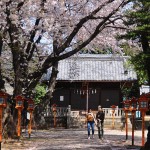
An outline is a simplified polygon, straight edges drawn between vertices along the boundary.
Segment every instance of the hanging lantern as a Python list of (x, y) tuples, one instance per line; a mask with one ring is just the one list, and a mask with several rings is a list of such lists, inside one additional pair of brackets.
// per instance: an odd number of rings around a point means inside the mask
[(92, 94), (94, 94), (94, 91), (92, 89)]
[(82, 94), (83, 96), (85, 94), (83, 89)]
[(88, 91), (89, 96), (91, 93), (90, 88)]

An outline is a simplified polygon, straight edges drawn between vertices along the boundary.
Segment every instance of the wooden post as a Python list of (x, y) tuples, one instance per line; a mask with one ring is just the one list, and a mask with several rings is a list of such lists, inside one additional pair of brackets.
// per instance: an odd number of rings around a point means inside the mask
[(71, 122), (70, 123), (71, 113), (71, 105), (68, 105), (67, 118), (67, 128), (70, 128)]
[(23, 108), (25, 98), (23, 96), (19, 95), (14, 98), (16, 101), (16, 107), (14, 108), (18, 109), (18, 118), (17, 129), (18, 141), (20, 139), (21, 131), (21, 112), (24, 107)]
[(89, 101), (88, 103), (89, 97), (88, 85), (87, 83), (86, 96), (86, 111), (88, 114), (88, 105)]
[(30, 116), (29, 118), (30, 120), (29, 119), (28, 129), (29, 139), (31, 135), (32, 121), (32, 113), (34, 109), (34, 103), (33, 99), (29, 98), (25, 100), (29, 101), (28, 102), (28, 109), (27, 109), (29, 112)]
[(30, 110), (29, 114), (30, 112), (30, 118), (28, 128), (29, 139), (31, 135), (32, 123), (32, 111)]
[(116, 106), (114, 105), (111, 106), (112, 110), (112, 129), (114, 129), (114, 125), (115, 125), (114, 121), (115, 111)]
[(142, 146), (144, 146), (145, 142), (145, 117), (144, 119), (145, 115), (145, 111), (142, 111)]
[(124, 102), (123, 100), (123, 110), (125, 113), (125, 119), (126, 133), (126, 141), (128, 138), (128, 113), (130, 105), (130, 101), (129, 100), (125, 100)]
[(54, 128), (56, 128), (56, 112), (57, 111), (53, 112), (54, 116)]
[(6, 99), (8, 96), (8, 94), (2, 91), (0, 91), (0, 150), (1, 150), (2, 134), (2, 116), (3, 108), (5, 108), (7, 104), (7, 100)]
[(18, 121), (17, 128), (18, 140), (20, 139), (21, 131), (21, 112), (22, 108), (18, 108)]
[(139, 110), (141, 111), (142, 117), (142, 146), (144, 146), (145, 142), (145, 117), (144, 119), (146, 111), (150, 110), (149, 109), (150, 94), (150, 93), (145, 94), (143, 93), (140, 97), (138, 101), (139, 105)]
[(126, 130), (126, 141), (128, 138), (128, 111), (125, 111), (125, 118)]
[(132, 147), (134, 144), (134, 134), (135, 122), (135, 111), (132, 111)]
[(57, 111), (57, 107), (56, 109), (57, 105), (55, 104), (53, 104), (52, 108), (54, 119), (54, 129), (56, 126), (56, 119)]
[(114, 129), (114, 112), (116, 111), (112, 110), (112, 129)]

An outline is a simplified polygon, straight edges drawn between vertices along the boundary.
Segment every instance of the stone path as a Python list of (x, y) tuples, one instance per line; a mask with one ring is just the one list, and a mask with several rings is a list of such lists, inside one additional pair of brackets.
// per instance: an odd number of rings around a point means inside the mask
[(6, 144), (2, 143), (2, 150), (97, 150), (95, 149), (102, 150), (138, 150), (140, 149), (141, 141), (141, 134), (140, 136), (141, 131), (136, 131), (135, 134), (135, 145), (137, 145), (133, 147), (129, 146), (131, 145), (131, 133), (129, 133), (129, 140), (125, 142), (125, 132), (123, 131), (115, 130), (111, 130), (105, 129), (105, 135), (103, 140), (98, 139), (97, 131), (95, 131), (95, 135), (94, 139), (87, 140), (87, 133), (86, 129), (51, 129), (49, 130), (43, 130), (33, 131), (30, 140), (28, 137), (27, 133), (23, 133), (23, 138), (19, 141), (16, 140), (6, 141)]

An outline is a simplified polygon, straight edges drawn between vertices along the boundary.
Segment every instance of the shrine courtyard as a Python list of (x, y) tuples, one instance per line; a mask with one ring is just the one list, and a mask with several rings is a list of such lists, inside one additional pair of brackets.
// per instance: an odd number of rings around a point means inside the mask
[[(95, 130), (95, 134), (94, 139), (87, 139), (87, 132), (86, 128), (80, 129), (65, 129), (51, 128), (53, 129), (45, 130), (39, 130), (35, 131), (33, 130), (30, 138), (29, 140), (28, 134), (27, 132), (23, 132), (20, 140), (11, 140), (9, 139), (5, 141), (3, 140), (2, 146), (2, 150), (85, 150), (83, 149), (90, 150), (96, 150), (94, 149), (103, 150), (140, 150), (141, 144), (141, 138), (142, 134), (141, 131), (137, 130), (135, 131), (135, 135), (134, 146), (132, 146), (131, 137), (131, 131), (129, 131), (129, 135), (128, 140), (125, 140), (125, 131), (117, 130), (105, 129), (104, 136), (103, 140), (99, 139), (98, 140), (97, 130)], [(145, 131), (145, 135), (147, 136), (147, 131)]]

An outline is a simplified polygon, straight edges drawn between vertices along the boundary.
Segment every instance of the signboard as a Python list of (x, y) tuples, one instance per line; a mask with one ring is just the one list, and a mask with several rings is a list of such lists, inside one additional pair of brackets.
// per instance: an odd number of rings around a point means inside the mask
[(60, 101), (64, 101), (64, 96), (60, 96)]
[(30, 120), (30, 114), (31, 113), (27, 112), (27, 119)]
[(142, 85), (140, 88), (140, 96), (142, 93), (146, 93), (150, 92), (150, 86)]

